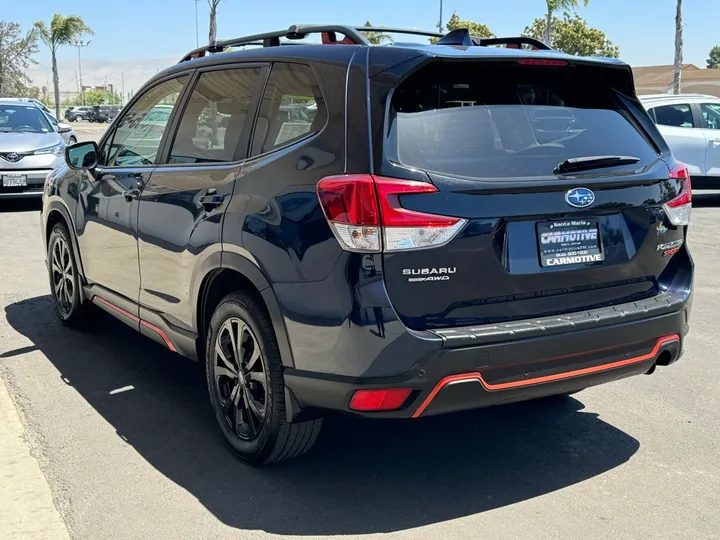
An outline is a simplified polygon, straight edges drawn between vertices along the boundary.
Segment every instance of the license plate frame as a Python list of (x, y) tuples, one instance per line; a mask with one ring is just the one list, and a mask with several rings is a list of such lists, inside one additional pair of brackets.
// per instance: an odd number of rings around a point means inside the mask
[(545, 221), (537, 224), (537, 245), (539, 261), (542, 268), (575, 265), (581, 264), (586, 265), (602, 263), (605, 259), (600, 231), (599, 220), (590, 218), (572, 219)]
[(2, 174), (2, 187), (27, 187), (27, 175), (21, 174)]

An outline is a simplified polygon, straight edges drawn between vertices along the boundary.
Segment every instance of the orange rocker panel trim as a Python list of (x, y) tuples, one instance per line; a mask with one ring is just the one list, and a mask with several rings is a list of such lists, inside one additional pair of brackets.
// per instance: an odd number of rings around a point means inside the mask
[(478, 380), (486, 390), (491, 391), (507, 390), (522, 387), (557, 381), (610, 370), (634, 364), (641, 363), (655, 357), (663, 345), (680, 339), (677, 333), (659, 338), (653, 350), (647, 354), (614, 362), (586, 368), (524, 380), (505, 383), (491, 384), (486, 382), (481, 373), (477, 372), (466, 373), (448, 376), (441, 380), (413, 414), (411, 418), (416, 418), (421, 415), (440, 391), (447, 385), (462, 381)]
[(177, 352), (176, 348), (162, 329), (144, 320), (102, 298), (101, 298), (96, 295), (92, 298), (91, 302), (98, 304), (102, 304), (111, 309), (125, 316), (158, 334), (169, 349), (174, 352)]

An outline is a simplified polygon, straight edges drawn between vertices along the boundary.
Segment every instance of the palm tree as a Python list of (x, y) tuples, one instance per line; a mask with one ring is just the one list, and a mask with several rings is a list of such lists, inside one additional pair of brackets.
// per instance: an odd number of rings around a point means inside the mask
[[(574, 10), (579, 7), (579, 0), (546, 0), (547, 9), (546, 20), (545, 43), (549, 46), (551, 46), (552, 36), (552, 19), (554, 13), (561, 10), (565, 11)], [(587, 6), (590, 0), (583, 0), (584, 5)]]
[(216, 18), (217, 20), (217, 9), (222, 0), (208, 0), (208, 4), (210, 9), (209, 18), (209, 43), (211, 44), (216, 41), (217, 27)]
[[(380, 32), (363, 32), (366, 37), (371, 44), (381, 44), (385, 41), (392, 41), (392, 36), (386, 33)], [(373, 26), (368, 19), (364, 26), (367, 27), (371, 27)]]
[(679, 94), (681, 89), (681, 76), (682, 72), (683, 50), (682, 19), (682, 0), (677, 0), (676, 19), (675, 42), (674, 77), (673, 75), (673, 94)]
[(86, 34), (93, 34), (93, 32), (86, 24), (80, 16), (72, 15), (65, 17), (59, 14), (55, 14), (50, 23), (49, 27), (42, 21), (35, 22), (35, 27), (39, 34), (42, 41), (50, 48), (52, 60), (52, 68), (56, 116), (60, 119), (60, 100), (59, 79), (56, 56), (57, 50), (60, 46), (72, 44), (82, 36)]

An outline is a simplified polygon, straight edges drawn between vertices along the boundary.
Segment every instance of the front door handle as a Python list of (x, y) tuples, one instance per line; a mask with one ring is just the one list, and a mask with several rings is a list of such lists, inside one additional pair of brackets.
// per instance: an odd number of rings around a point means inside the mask
[(712, 146), (716, 147), (720, 147), (720, 139), (712, 139), (709, 141)]
[(122, 192), (122, 194), (125, 198), (127, 202), (132, 202), (133, 199), (135, 199), (140, 196), (140, 189), (136, 188), (126, 190)]
[(224, 202), (225, 196), (214, 193), (200, 197), (199, 202), (208, 212), (213, 210), (220, 206)]

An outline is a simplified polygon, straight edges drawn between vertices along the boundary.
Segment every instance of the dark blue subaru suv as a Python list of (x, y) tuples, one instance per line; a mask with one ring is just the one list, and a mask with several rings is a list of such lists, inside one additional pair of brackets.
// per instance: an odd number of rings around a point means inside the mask
[(66, 149), (66, 165), (47, 177), (41, 224), (54, 305), (61, 322), (77, 327), (86, 325), (98, 307), (169, 349), (204, 363), (212, 408), (223, 436), (239, 457), (261, 464), (301, 455), (316, 441), (324, 415), (340, 412), (373, 418), (415, 418), (577, 391), (674, 363), (681, 355), (690, 312), (693, 263), (685, 243), (692, 205), (688, 170), (675, 159), (637, 99), (630, 67), (616, 60), (567, 56), (527, 38), (477, 39), (463, 29), (439, 36), (437, 44), (399, 43), (372, 47), (359, 27), (307, 26), (219, 42), (196, 50), (148, 82), (121, 113), (99, 142), (78, 143)]

